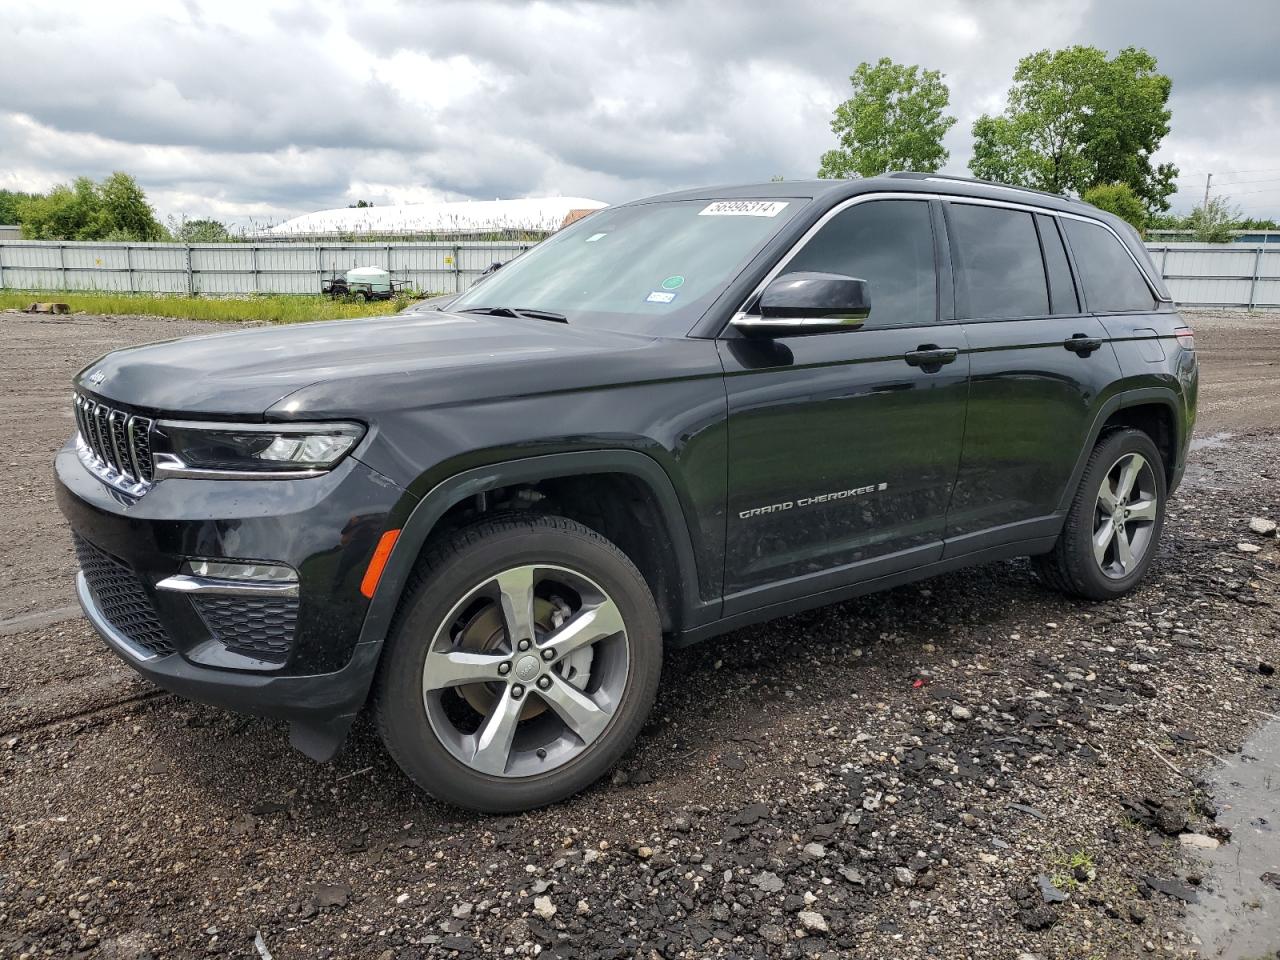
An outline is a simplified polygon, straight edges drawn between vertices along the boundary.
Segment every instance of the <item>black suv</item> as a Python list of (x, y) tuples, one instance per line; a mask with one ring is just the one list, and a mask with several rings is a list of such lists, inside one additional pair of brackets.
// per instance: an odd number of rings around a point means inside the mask
[(751, 623), (982, 562), (1027, 555), (1046, 584), (1097, 601), (1132, 590), (1155, 555), (1167, 498), (1182, 475), (1197, 405), (1194, 343), (1134, 231), (1115, 217), (1064, 197), (935, 175), (903, 174), (868, 180), (778, 183), (687, 191), (604, 209), (559, 232), (441, 308), (394, 317), (249, 330), (120, 350), (91, 364), (75, 378), (76, 435), (57, 455), (58, 500), (76, 536), (79, 600), (104, 640), (140, 673), (183, 696), (290, 721), (293, 744), (317, 759), (330, 758), (368, 702), (392, 756), (424, 790), (462, 807), (508, 812), (562, 799), (599, 778), (633, 741), (656, 695), (664, 643), (688, 643)]

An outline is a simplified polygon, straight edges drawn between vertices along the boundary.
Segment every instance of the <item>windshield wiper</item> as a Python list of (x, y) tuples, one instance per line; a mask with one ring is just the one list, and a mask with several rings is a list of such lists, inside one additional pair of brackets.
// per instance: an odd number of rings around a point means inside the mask
[(568, 324), (568, 319), (565, 315), (550, 311), (533, 308), (517, 308), (501, 306), (485, 306), (464, 309), (456, 312), (465, 313), (474, 313), (515, 318), (520, 317)]

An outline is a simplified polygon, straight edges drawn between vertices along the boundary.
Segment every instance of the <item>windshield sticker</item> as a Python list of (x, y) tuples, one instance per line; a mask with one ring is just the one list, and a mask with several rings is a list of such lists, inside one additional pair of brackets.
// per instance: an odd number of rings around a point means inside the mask
[(681, 287), (685, 283), (685, 278), (680, 275), (674, 275), (668, 277), (662, 281), (661, 287), (665, 290), (675, 290)]
[(655, 303), (671, 303), (677, 295), (673, 292), (653, 291), (646, 297), (646, 302)]
[(714, 201), (698, 213), (702, 216), (737, 216), (774, 217), (788, 205), (786, 201), (750, 200)]
[(608, 235), (602, 232), (591, 235), (584, 242), (591, 243), (596, 242), (602, 239)]

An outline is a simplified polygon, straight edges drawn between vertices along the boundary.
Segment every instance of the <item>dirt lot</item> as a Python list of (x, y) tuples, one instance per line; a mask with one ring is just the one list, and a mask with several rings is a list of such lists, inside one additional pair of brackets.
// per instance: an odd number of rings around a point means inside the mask
[[(514, 818), (471, 817), (432, 803), (410, 788), (366, 728), (331, 765), (315, 766), (290, 750), (280, 725), (225, 714), (154, 692), (107, 651), (70, 607), (73, 559), (52, 498), (48, 463), (70, 428), (67, 379), (83, 362), (116, 345), (205, 331), (208, 324), (86, 317), (44, 321), (0, 313), (8, 350), (2, 409), (12, 481), (0, 512), (0, 875), (0, 956), (182, 957), (204, 955), (303, 957), (1020, 957), (1272, 956), (1280, 946), (1280, 892), (1252, 875), (1280, 870), (1280, 853), (1267, 825), (1280, 821), (1280, 751), (1240, 746), (1280, 709), (1272, 666), (1280, 663), (1280, 547), (1247, 529), (1251, 517), (1280, 517), (1280, 317), (1192, 316), (1202, 357), (1201, 444), (1170, 513), (1161, 555), (1145, 586), (1110, 606), (1070, 602), (1039, 587), (1025, 562), (1001, 563), (739, 632), (669, 656), (656, 715), (612, 781), (554, 808)], [(1216, 865), (1184, 851), (1215, 842), (1250, 855), (1249, 890), (1235, 895)], [(1264, 767), (1248, 822), (1232, 818), (1222, 797)]]

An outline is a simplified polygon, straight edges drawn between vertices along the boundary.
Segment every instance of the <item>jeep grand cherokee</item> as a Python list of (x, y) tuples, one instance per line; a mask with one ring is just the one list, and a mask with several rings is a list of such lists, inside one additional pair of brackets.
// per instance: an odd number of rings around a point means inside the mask
[(1167, 499), (1182, 475), (1196, 410), (1195, 345), (1134, 231), (1114, 216), (1064, 197), (928, 174), (691, 190), (604, 209), (554, 235), (441, 308), (388, 318), (248, 330), (115, 351), (75, 377), (76, 434), (57, 455), (58, 496), (80, 554), (79, 600), (105, 642), (145, 677), (186, 697), (290, 721), (293, 744), (319, 760), (334, 755), (359, 711), (370, 706), (390, 753), (420, 787), (452, 803), (487, 811), (514, 811), (562, 799), (598, 779), (634, 740), (656, 695), (663, 650), (759, 621), (974, 564), (1027, 555), (1046, 584), (1097, 601), (1134, 589), (1155, 556)]

